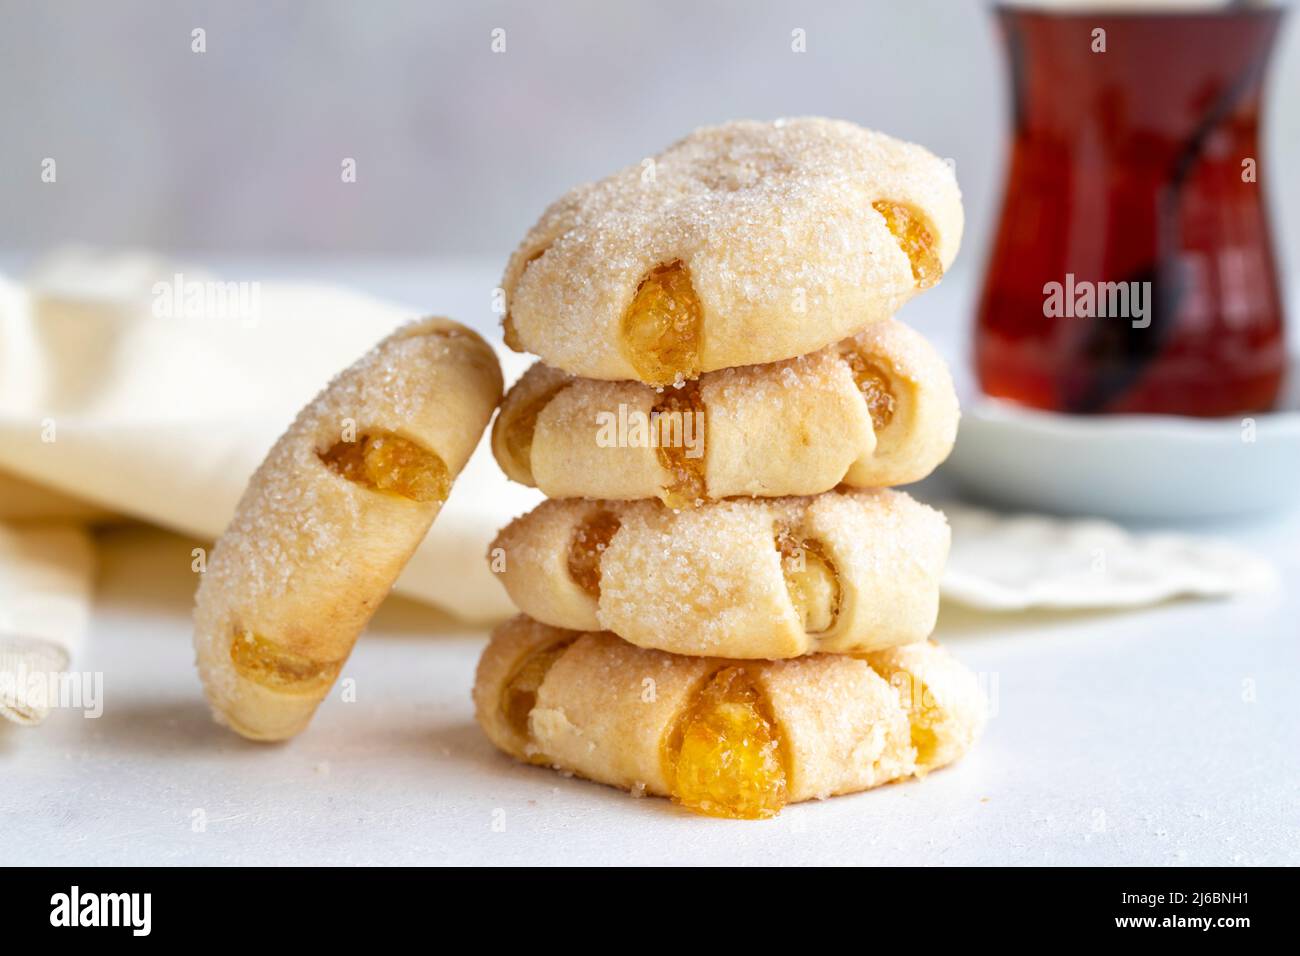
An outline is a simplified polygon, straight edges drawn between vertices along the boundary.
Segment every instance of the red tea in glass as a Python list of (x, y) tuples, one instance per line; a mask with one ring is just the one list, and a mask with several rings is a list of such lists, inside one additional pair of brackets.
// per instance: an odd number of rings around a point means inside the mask
[(975, 370), (985, 393), (1044, 409), (1073, 413), (1163, 413), (1216, 417), (1268, 409), (1278, 399), (1286, 364), (1282, 306), (1261, 183), (1280, 172), (1264, 168), (1258, 135), (1262, 80), (1283, 11), (1275, 6), (1232, 6), (1216, 12), (1154, 13), (1055, 12), (1005, 4), (996, 8), (1010, 63), (1013, 98), (1013, 139), (1002, 210), (980, 299), (975, 338)]

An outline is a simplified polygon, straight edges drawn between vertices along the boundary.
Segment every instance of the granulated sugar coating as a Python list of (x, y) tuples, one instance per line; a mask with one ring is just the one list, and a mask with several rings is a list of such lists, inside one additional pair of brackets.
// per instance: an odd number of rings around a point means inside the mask
[[(201, 677), (216, 716), (247, 737), (281, 740), (303, 728), (360, 632), (429, 528), (453, 480), (468, 459), (500, 397), (502, 382), (493, 351), (479, 336), (445, 319), (427, 319), (400, 329), (334, 379), (296, 418), (252, 477), (231, 522), (213, 550), (196, 597), (195, 644)], [(241, 658), (231, 652), (235, 640), (258, 650)]]
[(334, 553), (343, 562), (349, 557), (339, 552), (341, 543), (358, 530), (367, 493), (342, 486), (349, 492), (322, 508), (320, 483), (303, 481), (303, 477), (323, 468), (319, 456), (337, 442), (346, 427), (359, 440), (378, 422), (397, 422), (404, 426), (419, 419), (428, 404), (443, 398), (428, 388), (428, 365), (447, 359), (450, 341), (442, 335), (418, 334), (411, 330), (401, 337), (387, 340), (330, 382), (298, 415), (288, 432), (311, 435), (314, 441), (279, 441), (259, 469), (220, 542), (221, 560), (215, 555), (204, 580), (219, 586), (223, 575), (238, 567), (243, 598), (250, 600), (281, 595), (290, 584), (296, 569)]
[(906, 209), (923, 225), (941, 269), (947, 270), (956, 254), (964, 225), (959, 192), (951, 167), (924, 149), (843, 121), (802, 118), (769, 122), (742, 121), (699, 130), (657, 156), (573, 190), (547, 210), (511, 258), (503, 281), (516, 342), (554, 367), (589, 378), (644, 380), (645, 356), (629, 354), (631, 344), (623, 335), (624, 320), (640, 286), (657, 269), (680, 262), (699, 308), (698, 348), (685, 375), (733, 366), (776, 361), (817, 350), (891, 314), (919, 289), (913, 263), (900, 240), (916, 255), (915, 237), (897, 237), (873, 203), (886, 202)]
[[(937, 612), (938, 582), (949, 544), (948, 525), (941, 514), (897, 491), (840, 489), (811, 497), (727, 500), (677, 512), (656, 502), (549, 500), (505, 528), (491, 547), (504, 549), (507, 564), (501, 579), (520, 610), (550, 625), (578, 630), (606, 629), (637, 645), (683, 654), (743, 658), (783, 658), (821, 651), (847, 653), (873, 650), (923, 639), (931, 633)], [(791, 536), (824, 561), (835, 576), (837, 606), (830, 612), (831, 626), (807, 634), (779, 549), (782, 536)], [(619, 523), (599, 557), (599, 589), (596, 595), (584, 593), (569, 572), (567, 558), (572, 541), (592, 512), (608, 511)]]
[[(684, 657), (633, 647), (607, 632), (576, 635), (520, 616), (499, 626), (480, 660), (474, 690), (477, 720), (497, 746), (518, 759), (545, 764), (642, 795), (665, 795), (696, 811), (731, 817), (769, 817), (781, 804), (857, 791), (936, 769), (957, 760), (978, 737), (986, 717), (986, 702), (975, 675), (928, 641), (862, 656), (818, 655), (783, 661), (734, 662), (705, 657)], [(510, 684), (540, 655), (547, 655), (524, 730), (512, 717)]]
[[(780, 362), (723, 369), (701, 375), (691, 403), (664, 401), (691, 392), (691, 387), (657, 389), (640, 383), (574, 379), (539, 362), (508, 392), (495, 426), (493, 449), (501, 466), (512, 479), (538, 487), (549, 496), (628, 499), (657, 498), (677, 507), (690, 507), (697, 496), (676, 494), (675, 472), (663, 460), (661, 440), (690, 438), (695, 448), (675, 447), (683, 462), (699, 470), (706, 500), (749, 495), (762, 497), (819, 493), (842, 483), (860, 487), (888, 486), (922, 480), (945, 458), (954, 443), (959, 409), (952, 380), (943, 359), (918, 332), (891, 318), (824, 349)], [(872, 405), (879, 407), (882, 393), (887, 399), (888, 418), (873, 422)], [(656, 414), (677, 410), (678, 421), (653, 420)]]

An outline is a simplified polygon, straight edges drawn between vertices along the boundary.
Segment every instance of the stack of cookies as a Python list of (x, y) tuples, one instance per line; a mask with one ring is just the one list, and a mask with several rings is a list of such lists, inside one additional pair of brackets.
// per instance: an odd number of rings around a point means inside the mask
[(480, 662), (474, 695), (479, 722), (496, 745), (513, 756), (640, 793), (664, 795), (699, 813), (742, 818), (771, 817), (786, 803), (857, 791), (933, 770), (962, 756), (983, 725), (984, 703), (974, 675), (929, 641), (950, 534), (942, 514), (889, 487), (919, 480), (944, 460), (954, 440), (959, 410), (948, 368), (924, 339), (891, 316), (911, 295), (937, 282), (956, 254), (964, 219), (952, 169), (922, 148), (843, 122), (802, 118), (772, 123), (740, 122), (698, 131), (652, 159), (570, 192), (546, 211), (511, 259), (505, 275), (507, 344), (541, 358), (505, 396), (491, 436), (495, 457), (511, 479), (538, 487), (551, 499), (502, 530), (488, 556), (522, 615), (499, 627)]

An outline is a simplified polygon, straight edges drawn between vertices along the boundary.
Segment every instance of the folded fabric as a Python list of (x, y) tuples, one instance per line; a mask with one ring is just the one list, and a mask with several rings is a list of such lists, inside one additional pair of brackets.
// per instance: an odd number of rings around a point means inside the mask
[[(201, 546), (222, 532), (251, 473), (300, 408), (330, 379), (401, 322), (417, 317), (415, 311), (338, 287), (271, 281), (236, 283), (215, 280), (203, 272), (140, 255), (99, 256), (74, 251), (39, 266), (25, 286), (0, 280), (0, 470), (33, 487), (193, 536)], [(509, 603), (482, 556), (495, 529), (539, 500), (537, 492), (509, 483), (493, 465), (485, 443), (464, 471), (438, 522), (394, 588), (470, 621), (491, 621), (510, 614)], [(527, 362), (508, 352), (502, 362), (519, 372)], [(0, 505), (0, 514), (22, 510), (12, 501)]]
[(60, 700), (59, 682), (85, 637), (93, 575), (93, 552), (89, 534), (80, 526), (57, 524), (0, 524), (0, 716), (25, 726), (40, 723)]
[(0, 470), (0, 522), (16, 519), (26, 522), (49, 521), (92, 523), (102, 523), (110, 520), (114, 517), (113, 513), (66, 494), (4, 472)]

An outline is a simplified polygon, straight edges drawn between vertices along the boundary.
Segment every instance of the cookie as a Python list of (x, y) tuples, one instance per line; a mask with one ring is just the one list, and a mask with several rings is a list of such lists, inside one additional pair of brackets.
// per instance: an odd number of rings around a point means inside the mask
[(194, 640), (199, 673), (215, 717), (245, 737), (258, 740), (283, 740), (301, 731), (335, 681), (358, 636), (437, 515), (455, 479), (480, 438), (501, 395), (502, 379), (494, 352), (477, 334), (447, 319), (429, 319), (403, 327), (334, 379), (298, 416), (250, 480), (231, 523), (214, 547), (196, 596)]
[(677, 387), (654, 388), (640, 383), (578, 379), (540, 363), (533, 366), (508, 392), (492, 429), (492, 449), (500, 466), (513, 481), (536, 486), (551, 498), (580, 497), (631, 500), (656, 497), (674, 508), (691, 507), (708, 500), (742, 496), (815, 495), (842, 482), (856, 487), (883, 487), (915, 482), (927, 476), (950, 452), (955, 438), (959, 413), (953, 382), (944, 361), (918, 332), (890, 318), (819, 352), (782, 362), (715, 371)]
[(921, 147), (839, 120), (801, 118), (768, 122), (742, 121), (698, 130), (652, 159), (573, 190), (547, 209), (510, 259), (502, 282), (508, 308), (504, 322), (507, 345), (535, 353), (548, 365), (579, 377), (665, 385), (717, 369), (778, 361), (821, 349), (891, 315), (915, 293), (937, 282), (957, 254), (964, 222), (959, 190), (951, 167)]
[(768, 818), (790, 803), (865, 790), (887, 782), (927, 773), (961, 758), (979, 734), (985, 719), (985, 700), (975, 675), (930, 642), (860, 656), (822, 655), (784, 661), (745, 662), (675, 655), (631, 646), (609, 633), (583, 633), (553, 628), (520, 616), (498, 627), (480, 660), (473, 694), (478, 721), (495, 746), (519, 760), (549, 766), (636, 793), (666, 796), (696, 812), (736, 818)]
[(565, 629), (612, 632), (634, 644), (684, 655), (779, 659), (814, 653), (867, 651), (924, 640), (932, 632), (937, 614), (939, 579), (949, 546), (949, 529), (942, 514), (897, 491), (840, 489), (817, 496), (723, 501), (677, 512), (656, 501), (550, 500), (505, 527), (491, 547), (488, 558), (517, 608), (539, 621)]

